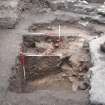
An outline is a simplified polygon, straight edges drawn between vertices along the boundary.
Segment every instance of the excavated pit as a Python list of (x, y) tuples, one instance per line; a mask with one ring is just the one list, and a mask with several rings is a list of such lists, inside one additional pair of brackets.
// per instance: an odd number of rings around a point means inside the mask
[(58, 26), (53, 25), (52, 27), (47, 26), (47, 28), (39, 28), (35, 31), (31, 30), (32, 31), (23, 35), (23, 41), (21, 45), (22, 50), (24, 57), (25, 65), (24, 63), (25, 71), (25, 79), (24, 77), (24, 73), (23, 68), (20, 61), (20, 56), (17, 58), (16, 63), (12, 70), (13, 72), (12, 76), (10, 78), (10, 82), (9, 89), (10, 91), (19, 92), (31, 92), (36, 89), (47, 89), (49, 88), (54, 89), (61, 88), (63, 89), (75, 91), (80, 90), (87, 90), (89, 87), (89, 80), (87, 74), (88, 74), (88, 70), (91, 65), (90, 58), (88, 42), (88, 40), (90, 37), (89, 33), (87, 31), (80, 29), (82, 28), (77, 28), (66, 25), (61, 25), (61, 35), (59, 38), (58, 31)]

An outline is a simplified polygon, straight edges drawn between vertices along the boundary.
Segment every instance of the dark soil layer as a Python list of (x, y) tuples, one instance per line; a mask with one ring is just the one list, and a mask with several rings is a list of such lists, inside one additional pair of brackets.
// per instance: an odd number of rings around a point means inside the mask
[(54, 74), (61, 72), (61, 69), (58, 67), (57, 66), (60, 60), (59, 56), (40, 56), (42, 57), (37, 56), (34, 56), (30, 57), (25, 57), (26, 59), (25, 58), (26, 63), (26, 67), (25, 65), (26, 71), (26, 78), (28, 81), (38, 79), (40, 79), (44, 77), (49, 75)]

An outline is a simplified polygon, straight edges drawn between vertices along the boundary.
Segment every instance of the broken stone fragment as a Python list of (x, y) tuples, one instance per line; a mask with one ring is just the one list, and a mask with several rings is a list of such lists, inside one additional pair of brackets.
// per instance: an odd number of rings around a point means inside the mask
[(83, 72), (86, 73), (89, 69), (90, 66), (89, 63), (90, 62), (80, 61), (79, 70), (79, 72)]
[(72, 76), (67, 78), (69, 79), (69, 80), (72, 84), (72, 91), (76, 92), (78, 90), (79, 82), (76, 77)]
[(84, 41), (83, 45), (83, 49), (87, 51), (88, 53), (89, 51), (89, 45), (88, 41)]
[(70, 60), (71, 56), (67, 56), (63, 58), (62, 58), (59, 64), (59, 67), (61, 67), (65, 64), (66, 64), (70, 67), (72, 68), (72, 62)]
[(105, 18), (103, 16), (99, 15), (89, 16), (90, 15), (81, 17), (81, 19), (87, 21), (96, 23), (101, 24), (105, 24)]
[(77, 3), (78, 4), (83, 4), (88, 5), (88, 2), (85, 0), (78, 0)]
[(105, 16), (105, 1), (104, 4), (97, 9), (97, 13), (103, 16)]

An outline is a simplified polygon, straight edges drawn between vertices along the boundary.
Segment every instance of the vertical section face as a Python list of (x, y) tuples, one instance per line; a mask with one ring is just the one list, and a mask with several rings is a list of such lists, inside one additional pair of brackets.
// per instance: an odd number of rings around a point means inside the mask
[(25, 62), (26, 74), (27, 80), (33, 80), (43, 78), (45, 76), (50, 75), (56, 73), (54, 74), (61, 72), (61, 70), (57, 67), (57, 63), (58, 64), (60, 59), (59, 56), (27, 56), (29, 57), (25, 57), (26, 64)]

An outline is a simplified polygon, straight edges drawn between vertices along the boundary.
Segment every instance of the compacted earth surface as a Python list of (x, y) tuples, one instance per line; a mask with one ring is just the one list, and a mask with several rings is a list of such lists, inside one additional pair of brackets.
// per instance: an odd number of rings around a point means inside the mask
[[(67, 12), (62, 10), (52, 11), (52, 10), (48, 8), (44, 8), (43, 10), (38, 8), (38, 10), (33, 6), (29, 2), (29, 7), (25, 7), (22, 11), (21, 18), (18, 23), (14, 29), (0, 29), (0, 105), (90, 105), (89, 94), (89, 89), (91, 88), (89, 78), (90, 78), (90, 74), (89, 69), (92, 65), (91, 64), (91, 59), (90, 55), (88, 42), (93, 39), (99, 37), (103, 35), (105, 31), (104, 25), (103, 24), (97, 25), (101, 21), (96, 19), (95, 24), (91, 19), (92, 23), (86, 19), (81, 20), (80, 17), (88, 16), (86, 15), (88, 14), (83, 15), (83, 14)], [(25, 80), (23, 77), (23, 70), (21, 66), (17, 61), (20, 50), (20, 48), (23, 42), (23, 35), (30, 35), (35, 36), (35, 33), (42, 33), (47, 34), (50, 36), (55, 35), (59, 37), (59, 24), (60, 26), (60, 35), (63, 36), (70, 36), (70, 37), (69, 41), (65, 42), (68, 43), (63, 47), (67, 47), (65, 51), (63, 51), (59, 49), (58, 52), (63, 54), (63, 58), (61, 60), (61, 72), (57, 73), (53, 73), (42, 78), (40, 78), (32, 80)], [(32, 50), (28, 50), (29, 53), (34, 50), (30, 48)], [(32, 72), (35, 70), (33, 67)], [(94, 4), (95, 6), (98, 4)], [(50, 52), (49, 50), (48, 55)], [(33, 75), (35, 75), (34, 72)], [(65, 57), (70, 57), (68, 58)]]

